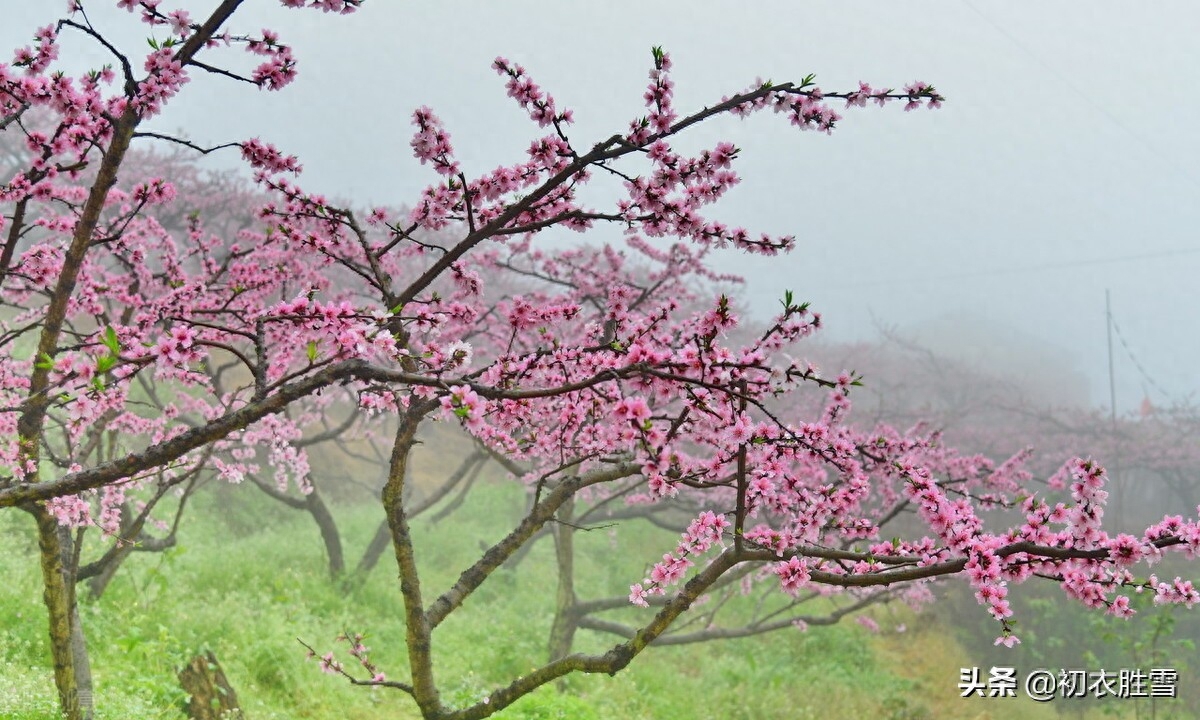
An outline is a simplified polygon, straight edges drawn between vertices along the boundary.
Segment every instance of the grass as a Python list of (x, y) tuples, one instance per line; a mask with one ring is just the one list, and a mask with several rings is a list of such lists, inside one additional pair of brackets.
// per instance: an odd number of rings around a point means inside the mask
[[(101, 600), (81, 604), (95, 677), (98, 720), (141, 718), (181, 720), (184, 697), (175, 670), (196, 653), (209, 648), (217, 655), (249, 718), (416, 718), (415, 705), (398, 690), (356, 688), (341, 678), (320, 673), (297, 641), (299, 637), (321, 651), (338, 649), (333, 639), (341, 632), (365, 632), (373, 660), (393, 678), (405, 676), (404, 627), (394, 568), (387, 557), (364, 585), (348, 594), (329, 581), (315, 526), (305, 517), (262, 498), (247, 487), (201, 497), (182, 527), (179, 547), (164, 554), (135, 553)], [(886, 629), (904, 621), (912, 630), (872, 635), (855, 623), (739, 640), (651, 649), (614, 677), (581, 675), (542, 689), (496, 716), (510, 720), (644, 718), (659, 720), (747, 719), (828, 720), (869, 717), (884, 720), (931, 718), (1058, 718), (1054, 708), (1023, 700), (968, 703), (957, 697), (958, 667), (973, 665), (951, 634), (934, 622), (884, 610), (875, 612)], [(435, 635), (438, 675), (447, 704), (470, 703), (543, 661), (554, 592), (551, 542), (543, 540), (516, 570), (501, 569)], [(20, 513), (1, 513), (0, 540), (7, 549), (0, 562), (0, 717), (15, 720), (57, 719), (31, 522)], [(521, 507), (521, 497), (506, 485), (483, 485), (464, 510), (436, 525), (420, 519), (414, 524), (428, 598), (444, 587), (479, 553), (481, 543), (497, 540)], [(580, 583), (585, 594), (622, 593), (642, 574), (649, 547), (669, 547), (673, 539), (655, 530), (580, 533)], [(379, 522), (377, 506), (337, 506), (351, 563)], [(579, 649), (596, 650), (612, 644), (612, 637), (582, 632), (576, 641)]]

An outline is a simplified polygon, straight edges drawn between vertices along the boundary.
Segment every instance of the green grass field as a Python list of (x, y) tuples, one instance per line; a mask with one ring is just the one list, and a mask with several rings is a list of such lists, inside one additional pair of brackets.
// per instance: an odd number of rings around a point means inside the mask
[[(250, 719), (331, 718), (417, 718), (409, 697), (395, 690), (354, 687), (342, 678), (320, 673), (296, 638), (322, 650), (339, 649), (333, 638), (343, 631), (366, 633), (373, 660), (393, 678), (405, 677), (402, 616), (394, 568), (388, 556), (363, 587), (347, 593), (329, 581), (316, 529), (308, 518), (271, 502), (249, 487), (220, 492), (223, 508), (211, 493), (201, 496), (182, 526), (179, 547), (165, 554), (135, 553), (100, 601), (81, 603), (91, 651), (99, 719), (184, 718), (176, 668), (201, 649), (216, 653)], [(972, 663), (935, 615), (916, 618), (897, 608), (872, 610), (883, 631), (873, 635), (855, 622), (734, 641), (650, 649), (615, 677), (572, 677), (560, 686), (546, 687), (496, 716), (512, 720), (642, 718), (670, 720), (809, 719), (1032, 718), (1091, 717), (1023, 699), (959, 699), (958, 668)], [(469, 702), (543, 661), (554, 592), (550, 541), (542, 541), (516, 570), (501, 570), (435, 635), (438, 675), (447, 703)], [(18, 512), (0, 513), (0, 578), (0, 717), (15, 720), (50, 720), (57, 716), (30, 519)], [(483, 485), (463, 510), (435, 525), (421, 518), (415, 523), (427, 587), (437, 592), (478, 555), (480, 542), (497, 539), (522, 502), (512, 486)], [(670, 548), (671, 534), (636, 527), (628, 531), (581, 533), (581, 594), (625, 593), (654, 547)], [(365, 505), (337, 507), (351, 563), (378, 522), (379, 508)], [(610, 637), (581, 632), (576, 647), (590, 651), (614, 642)]]

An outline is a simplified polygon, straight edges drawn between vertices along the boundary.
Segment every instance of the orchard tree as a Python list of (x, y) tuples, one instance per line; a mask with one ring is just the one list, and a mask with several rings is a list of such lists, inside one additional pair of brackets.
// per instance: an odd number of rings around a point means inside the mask
[[(1071, 501), (1051, 505), (1029, 490), (1019, 461), (998, 463), (948, 450), (935, 434), (847, 424), (852, 374), (825, 377), (790, 353), (819, 326), (819, 318), (789, 293), (770, 325), (748, 338), (726, 296), (685, 304), (655, 283), (586, 269), (626, 264), (615, 247), (574, 250), (559, 236), (608, 224), (625, 232), (624, 252), (664, 267), (666, 257), (701, 268), (709, 248), (729, 247), (770, 256), (789, 250), (793, 239), (756, 235), (702, 214), (736, 184), (737, 146), (725, 141), (691, 157), (674, 149), (675, 137), (714, 117), (772, 111), (799, 128), (831, 132), (841, 119), (833, 104), (938, 106), (943, 99), (928, 83), (827, 93), (809, 77), (779, 84), (758, 82), (687, 115), (674, 108), (670, 55), (654, 48), (644, 110), (611, 136), (583, 144), (572, 138), (572, 115), (515, 63), (499, 57), (492, 68), (541, 133), (511, 165), (480, 173), (457, 161), (448, 131), (429, 107), (414, 111), (413, 155), (437, 176), (405, 212), (343, 208), (295, 184), (300, 162), (258, 138), (235, 144), (269, 198), (252, 227), (232, 232), (187, 213), (186, 231), (170, 232), (158, 218), (180, 214), (172, 177), (127, 177), (125, 162), (136, 142), (173, 142), (201, 153), (215, 150), (153, 129), (151, 122), (194, 73), (207, 72), (278, 91), (296, 75), (292, 50), (271, 31), (249, 36), (227, 28), (241, 1), (225, 0), (200, 19), (155, 0), (118, 1), (155, 30), (152, 53), (137, 59), (102, 36), (78, 1), (0, 71), (0, 129), (21, 134), (32, 158), (0, 186), (5, 238), (0, 260), (3, 301), (17, 310), (4, 320), (0, 388), (3, 394), (0, 507), (20, 507), (36, 519), (56, 681), (67, 718), (90, 714), (76, 682), (83, 655), (74, 606), (70, 529), (93, 525), (115, 535), (126, 495), (208, 464), (230, 482), (258, 472), (259, 447), (280, 485), (307, 486), (307, 460), (297, 445), (329, 395), (350, 392), (360, 408), (394, 417), (382, 503), (397, 564), (409, 668), (389, 680), (353, 635), (347, 639), (366, 676), (349, 672), (327, 653), (324, 668), (408, 693), (426, 718), (483, 718), (569, 673), (615, 673), (678, 624), (701, 598), (735, 580), (764, 583), (797, 600), (815, 592), (843, 594), (857, 605), (894, 592), (919, 600), (932, 579), (962, 575), (999, 624), (999, 643), (1014, 644), (1008, 586), (1034, 578), (1051, 580), (1088, 607), (1127, 615), (1127, 589), (1148, 589), (1159, 601), (1191, 604), (1200, 598), (1189, 582), (1134, 576), (1132, 566), (1174, 547), (1192, 553), (1200, 542), (1196, 522), (1170, 518), (1134, 536), (1104, 531), (1105, 472), (1090, 460), (1070, 459), (1056, 475), (1070, 486)], [(692, 516), (678, 542), (630, 586), (628, 603), (648, 608), (616, 634), (629, 636), (601, 654), (551, 652), (552, 659), (462, 708), (445, 706), (435, 674), (435, 630), (544, 527), (571, 523), (573, 503), (610, 500), (684, 506)], [(533, 495), (525, 518), (436, 596), (418, 573), (407, 468), (420, 425), (434, 417), (459, 423), (491, 453), (515, 464)], [(66, 34), (100, 43), (114, 64), (74, 78), (53, 68)], [(514, 295), (483, 280), (506, 271), (541, 280), (539, 288)], [(883, 527), (905, 510), (913, 510), (926, 530), (889, 540)], [(581, 189), (609, 181), (623, 194), (611, 207), (590, 207)], [(282, 5), (348, 13), (361, 4), (353, 0), (283, 0)], [(1018, 508), (1025, 520), (1012, 527), (989, 528), (984, 510)], [(828, 393), (823, 407), (809, 415), (794, 398), (811, 386)], [(246, 48), (260, 64), (243, 70), (228, 48)], [(800, 619), (786, 602), (780, 619)]]
[[(1031, 456), (1025, 467), (1037, 476), (1050, 477), (1063, 457), (1072, 453), (1092, 457), (1109, 469), (1113, 482), (1109, 499), (1114, 527), (1127, 532), (1177, 508), (1194, 508), (1200, 501), (1200, 454), (1189, 440), (1200, 426), (1200, 409), (1188, 400), (1156, 406), (1146, 397), (1137, 411), (1123, 413), (1047, 395), (1015, 377), (996, 375), (935, 352), (885, 329), (882, 342), (824, 346), (815, 354), (825, 362), (834, 361), (866, 371), (867, 387), (857, 395), (854, 422), (883, 422), (904, 428), (920, 422), (943, 430), (951, 445), (1000, 460), (1026, 448)], [(1064, 493), (1067, 487), (1058, 482), (1048, 490)], [(1059, 369), (1058, 378), (1068, 375)]]
[[(183, 473), (162, 473), (154, 480), (152, 491), (127, 494), (118, 511), (111, 512), (109, 520), (119, 523), (119, 531), (105, 531), (103, 548), (94, 559), (88, 560), (89, 552), (80, 546), (89, 527), (79, 527), (70, 543), (76, 547), (70, 559), (78, 565), (69, 569), (76, 582), (88, 581), (91, 595), (99, 598), (125, 559), (134, 551), (161, 551), (175, 546), (177, 529), (188, 499), (211, 471), (210, 464), (198, 463)], [(126, 172), (133, 177), (171, 177), (179, 200), (155, 218), (167, 233), (187, 233), (187, 215), (203, 215), (210, 227), (218, 228), (222, 235), (234, 235), (252, 224), (254, 216), (249, 183), (230, 171), (205, 171), (198, 169), (193, 151), (174, 147), (168, 152), (148, 152), (134, 148), (125, 161)], [(82, 455), (103, 459), (120, 440), (120, 432), (107, 426), (117, 415), (109, 413), (94, 420), (88, 430), (91, 449)], [(24, 133), (0, 133), (0, 155), (13, 168), (23, 168), (34, 161)], [(44, 133), (53, 130), (45, 112), (31, 111), (21, 118), (21, 128), (31, 132)], [(151, 380), (144, 376), (139, 378), (146, 401), (164, 409)], [(159, 519), (160, 503), (173, 489), (180, 499), (169, 515)], [(41, 231), (35, 224), (24, 226), (27, 242), (33, 243)], [(108, 305), (104, 312), (119, 315), (120, 307), (109, 303), (107, 295), (96, 297), (96, 302)], [(220, 382), (221, 368), (205, 368), (217, 374), (213, 382)], [(27, 309), (5, 302), (14, 313)], [(6, 167), (4, 177), (12, 177), (14, 170)]]
[[(220, 39), (243, 45), (264, 60), (246, 79), (273, 90), (289, 82), (294, 68), (289, 49), (269, 37), (232, 36), (222, 28), (241, 3), (224, 1), (201, 23), (193, 23), (183, 9), (161, 14), (154, 3), (120, 3), (150, 23), (172, 28), (171, 38), (154, 47), (139, 69), (96, 32), (80, 3), (69, 3), (70, 16), (37, 32), (34, 46), (19, 49), (11, 66), (0, 66), (0, 129), (22, 135), (31, 160), (8, 175), (0, 195), (8, 211), (0, 220), (5, 239), (0, 255), (4, 303), (17, 311), (5, 319), (2, 385), (6, 398), (2, 429), (11, 439), (4, 445), (5, 490), (18, 493), (4, 504), (29, 510), (37, 522), (56, 679), (65, 715), (72, 718), (90, 714), (88, 697), (78, 695), (77, 678), (88, 673), (74, 602), (73, 547), (67, 528), (91, 522), (110, 534), (121, 530), (120, 509), (130, 488), (165, 476), (183, 477), (208, 456), (204, 446), (277, 410), (290, 399), (312, 393), (312, 387), (276, 396), (270, 410), (260, 399), (257, 410), (213, 383), (205, 399), (187, 394), (196, 378), (182, 361), (199, 359), (195, 325), (170, 323), (175, 313), (190, 306), (188, 319), (203, 322), (210, 310), (189, 302), (200, 286), (187, 284), (182, 263), (216, 281), (226, 292), (242, 294), (244, 287), (225, 273), (253, 275), (254, 262), (239, 261), (235, 242), (202, 237), (198, 219), (193, 220), (181, 251), (147, 207), (169, 205), (176, 187), (160, 177), (116, 187), (132, 141), (154, 135), (140, 129), (186, 81), (188, 71), (222, 71), (196, 59)], [(57, 38), (63, 32), (81, 32), (112, 52), (114, 63), (75, 79), (49, 68), (58, 54)], [(100, 489), (100, 510), (93, 518), (85, 498), (21, 498), (21, 490), (106, 467), (116, 475), (91, 487)], [(163, 379), (179, 380), (165, 410), (149, 411), (131, 391), (141, 368), (157, 366)], [(246, 143), (245, 154), (287, 164), (260, 144)], [(96, 428), (121, 434), (110, 445)], [(332, 3), (324, 9), (351, 10), (356, 3)], [(191, 413), (201, 421), (190, 429), (182, 414)], [(175, 326), (164, 336), (163, 324)]]

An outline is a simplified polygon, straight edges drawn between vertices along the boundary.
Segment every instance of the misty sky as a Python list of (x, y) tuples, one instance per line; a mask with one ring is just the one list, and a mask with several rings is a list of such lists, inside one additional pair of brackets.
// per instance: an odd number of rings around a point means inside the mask
[[(247, 31), (276, 27), (299, 57), (300, 79), (279, 94), (198, 75), (153, 129), (182, 129), (203, 145), (261, 136), (302, 157), (304, 187), (359, 204), (407, 205), (434, 176), (411, 157), (409, 115), (415, 106), (430, 105), (446, 121), (468, 176), (520, 159), (537, 130), (509, 99), (489, 64), (499, 54), (523, 64), (578, 120), (571, 138), (584, 148), (645, 113), (641, 99), (653, 44), (673, 53), (678, 107), (684, 114), (745, 87), (757, 77), (780, 82), (816, 73), (823, 89), (851, 89), (860, 80), (897, 88), (914, 79), (933, 83), (949, 99), (942, 110), (905, 113), (900, 105), (852, 110), (832, 137), (795, 130), (773, 115), (709, 124), (681, 145), (697, 149), (728, 138), (744, 150), (737, 166), (744, 180), (709, 216), (756, 230), (796, 234), (800, 247), (787, 258), (767, 259), (731, 254), (721, 261), (750, 280), (745, 299), (765, 318), (788, 287), (823, 313), (831, 340), (868, 339), (882, 326), (913, 334), (933, 323), (967, 340), (972, 358), (1000, 357), (999, 370), (1020, 377), (1040, 370), (1008, 352), (1019, 337), (1053, 345), (1065, 362), (1087, 377), (1093, 403), (1108, 405), (1105, 290), (1111, 290), (1115, 319), (1150, 380), (1142, 376), (1117, 340), (1118, 407), (1135, 408), (1145, 390), (1156, 403), (1198, 392), (1200, 290), (1200, 201), (1200, 92), (1200, 7), (1194, 3), (1040, 2), (755, 2), (751, 13), (722, 2), (425, 2), (369, 0), (358, 14), (347, 17), (284, 10), (268, 0), (249, 0), (232, 27)], [(0, 46), (24, 45), (66, 2), (1, 0)], [(99, 26), (144, 52), (146, 31), (110, 1), (86, 3)], [(83, 39), (70, 37), (63, 58), (89, 68), (107, 60)], [(198, 17), (217, 3), (188, 0), (182, 4)]]

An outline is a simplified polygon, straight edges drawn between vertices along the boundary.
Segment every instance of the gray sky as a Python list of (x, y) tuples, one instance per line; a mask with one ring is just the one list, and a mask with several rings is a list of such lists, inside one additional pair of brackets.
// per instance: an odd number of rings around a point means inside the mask
[[(1057, 347), (1090, 382), (1092, 401), (1108, 404), (1104, 301), (1109, 288), (1121, 333), (1151, 379), (1176, 398), (1200, 391), (1198, 313), (1200, 158), (1200, 7), (1194, 3), (1042, 2), (755, 2), (751, 12), (709, 0), (641, 2), (408, 2), (373, 0), (349, 18), (284, 10), (274, 2), (251, 0), (233, 29), (277, 28), (299, 57), (300, 79), (281, 93), (268, 94), (200, 77), (155, 125), (209, 144), (259, 135), (302, 157), (305, 187), (363, 204), (407, 204), (434, 176), (410, 157), (411, 109), (429, 104), (445, 121), (469, 175), (520, 159), (536, 130), (509, 99), (489, 64), (499, 54), (521, 63), (578, 119), (571, 137), (584, 147), (640, 116), (651, 45), (662, 45), (674, 56), (678, 109), (688, 112), (747, 86), (756, 77), (782, 82), (814, 72), (825, 89), (931, 81), (949, 99), (942, 110), (904, 113), (900, 105), (852, 111), (832, 137), (795, 131), (775, 116), (713, 123), (684, 145), (697, 148), (728, 138), (742, 148), (742, 182), (710, 216), (757, 230), (796, 234), (800, 249), (782, 260), (730, 255), (728, 265), (751, 281), (746, 299), (765, 317), (788, 287), (824, 313), (828, 338), (848, 340), (874, 337), (878, 324), (910, 332), (950, 314), (980, 325), (1000, 324)], [(66, 3), (4, 1), (0, 46), (26, 44), (32, 28), (47, 21)], [(1135, 408), (1145, 388), (1157, 403), (1165, 397), (1142, 376), (1117, 342), (1118, 406)], [(93, 19), (144, 49), (144, 31), (110, 1), (91, 0)], [(103, 56), (71, 37), (63, 56), (94, 66)], [(1037, 373), (995, 348), (1011, 374)], [(972, 356), (988, 355), (987, 332), (973, 335)], [(196, 17), (216, 3), (190, 0), (184, 3)], [(1005, 331), (994, 342), (1012, 342)]]

